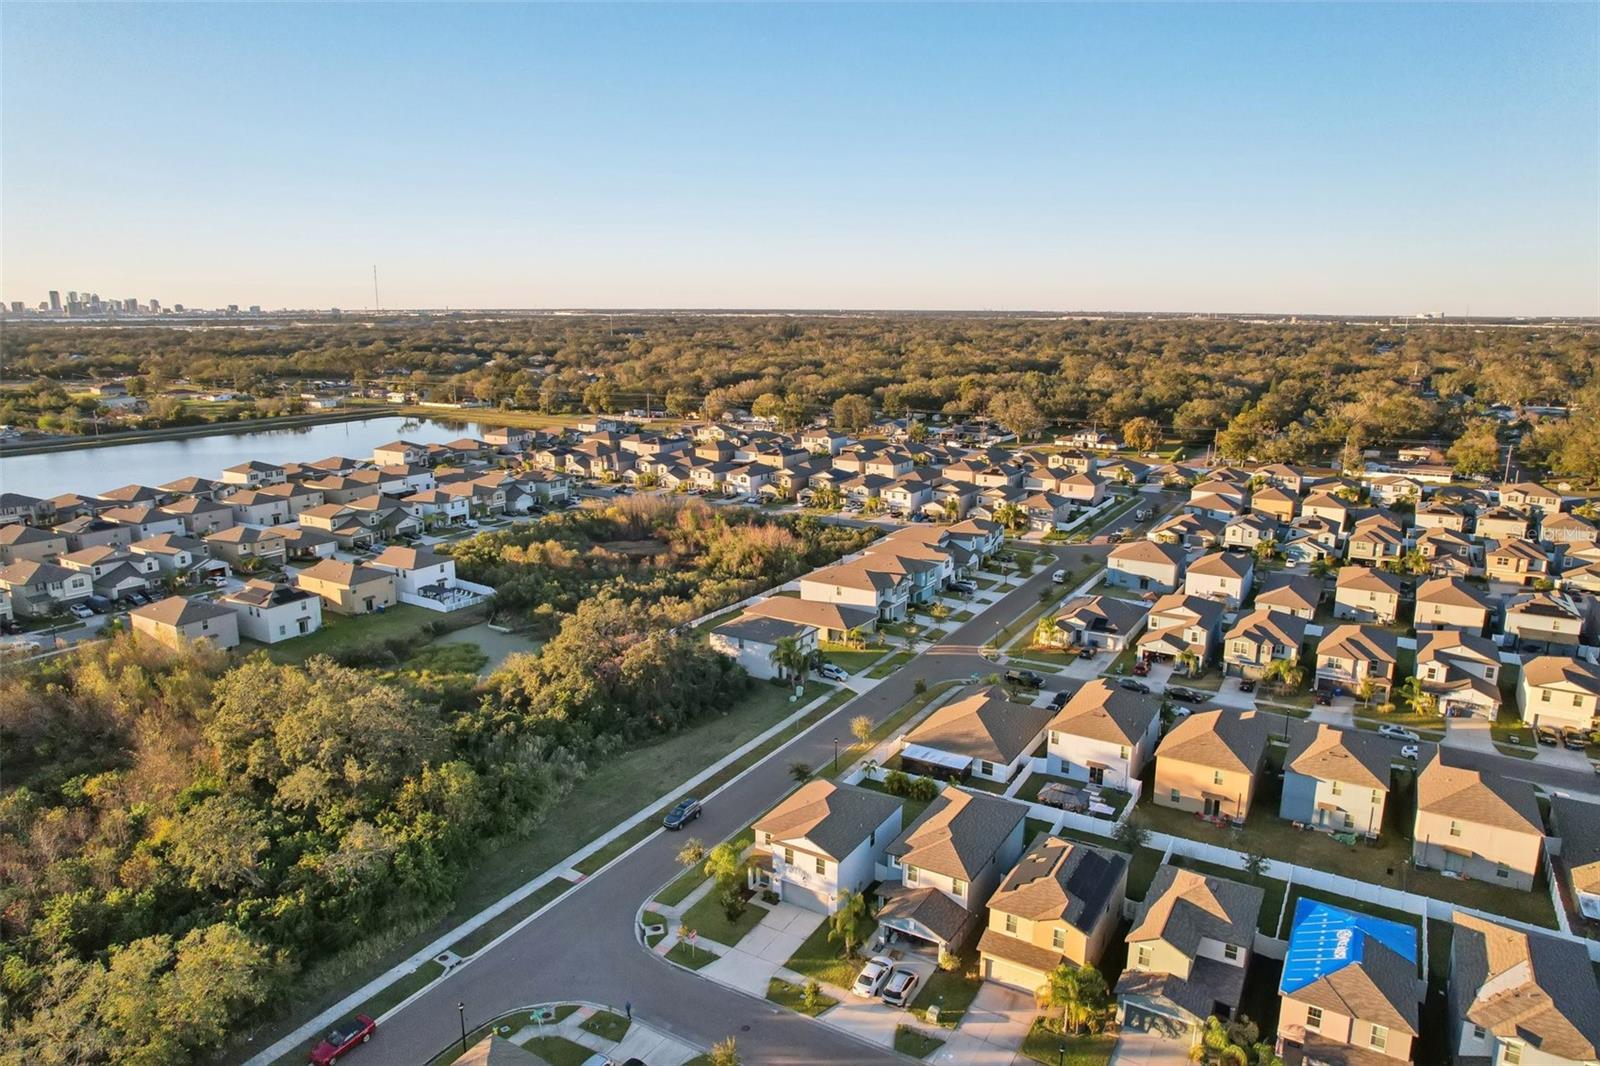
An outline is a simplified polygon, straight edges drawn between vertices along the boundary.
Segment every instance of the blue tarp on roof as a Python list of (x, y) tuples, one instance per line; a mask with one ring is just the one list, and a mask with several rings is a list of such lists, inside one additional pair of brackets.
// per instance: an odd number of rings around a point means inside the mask
[(1414, 964), (1417, 959), (1417, 929), (1413, 926), (1342, 909), (1326, 903), (1303, 897), (1297, 901), (1280, 986), (1281, 993), (1290, 994), (1348, 965), (1362, 961), (1369, 939), (1377, 941)]

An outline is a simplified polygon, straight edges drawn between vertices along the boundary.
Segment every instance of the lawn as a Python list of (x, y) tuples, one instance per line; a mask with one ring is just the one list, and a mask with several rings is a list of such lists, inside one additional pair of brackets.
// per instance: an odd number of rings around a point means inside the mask
[(526, 918), (574, 887), (574, 883), (558, 876), (553, 879), (528, 896), (451, 945), (450, 950), (463, 957), (472, 955)]
[(748, 901), (742, 912), (736, 919), (730, 920), (724, 912), (718, 891), (714, 888), (682, 915), (682, 922), (705, 938), (730, 947), (735, 945), (757, 925), (768, 912), (764, 908)]
[(914, 658), (914, 653), (907, 651), (901, 651), (892, 655), (887, 659), (867, 671), (867, 678), (879, 679), (887, 676), (909, 662)]
[(1138, 849), (1131, 860), (1127, 888), (1127, 895), (1130, 900), (1142, 901), (1162, 863), (1163, 853), (1153, 848), (1144, 847)]
[(963, 623), (971, 621), (975, 616), (974, 611), (963, 609), (954, 612), (950, 615), (948, 620), (957, 623)]
[(1498, 718), (1490, 724), (1490, 730), (1495, 746), (1501, 753), (1530, 760), (1536, 756), (1537, 743), (1532, 729), (1525, 725), (1515, 710), (1507, 710), (1503, 708)]
[(973, 775), (960, 783), (962, 787), (995, 795), (1003, 795), (1009, 785), (1005, 783), (994, 781)]
[(444, 972), (444, 967), (437, 962), (430, 960), (411, 973), (388, 986), (358, 1008), (359, 1012), (375, 1018), (404, 1001), (408, 997), (429, 984)]
[(1108, 1061), (1117, 1037), (1109, 1034), (1090, 1034), (1063, 1036), (1059, 1030), (1059, 1020), (1040, 1017), (1035, 1020), (1019, 1050), (1024, 1057), (1047, 1066), (1104, 1066)]
[[(901, 801), (903, 806), (902, 815), (902, 825), (908, 827), (925, 811), (931, 801), (923, 801), (915, 800), (905, 797), (898, 797)], [(858, 783), (858, 787), (885, 794), (889, 794), (887, 789), (882, 782), (870, 779), (863, 779)]]
[(943, 1046), (945, 1041), (925, 1033), (911, 1026), (902, 1023), (898, 1025), (895, 1033), (893, 1045), (896, 1052), (919, 1059), (925, 1058)]
[(621, 1042), (631, 1026), (631, 1021), (625, 1016), (607, 1010), (597, 1010), (593, 1015), (581, 1023), (581, 1028), (601, 1038), (615, 1042)]
[[(640, 923), (644, 926), (660, 925), (668, 928), (670, 924), (667, 917), (652, 910), (647, 909), (640, 913)], [(663, 932), (652, 937), (647, 937), (647, 945), (652, 948), (667, 934)]]
[(869, 667), (884, 655), (889, 649), (881, 648), (865, 650), (835, 650), (834, 645), (822, 648), (821, 658), (826, 662), (832, 662), (853, 675)]
[(937, 969), (933, 972), (923, 990), (912, 1005), (912, 1011), (924, 1018), (928, 1008), (938, 1005), (939, 1017), (936, 1024), (943, 1028), (954, 1029), (959, 1025), (982, 985), (978, 972), (978, 963), (975, 951), (970, 948), (961, 953), (959, 967), (953, 971)]
[[(379, 644), (395, 638), (407, 639), (422, 637), (428, 624), (442, 622), (446, 616), (415, 606), (403, 604), (388, 608), (382, 612), (350, 617), (325, 611), (322, 625), (316, 632), (268, 646), (263, 646), (274, 661), (289, 663), (303, 662), (318, 654), (334, 656), (357, 648)], [(449, 628), (457, 628), (453, 616)], [(254, 647), (253, 642), (246, 642), (245, 646)]]
[(1444, 723), (1438, 715), (1421, 715), (1397, 711), (1391, 714), (1380, 716), (1368, 716), (1356, 715), (1355, 720), (1357, 727), (1375, 731), (1380, 725), (1387, 724), (1397, 725), (1414, 730), (1424, 739), (1437, 741), (1444, 739), (1445, 729)]
[(718, 957), (706, 949), (692, 946), (681, 941), (676, 944), (666, 953), (665, 957), (673, 962), (691, 969), (697, 970), (707, 965)]
[[(670, 907), (680, 903), (707, 879), (701, 864), (695, 864), (668, 884), (655, 898), (654, 902)], [(732, 842), (736, 850), (742, 852), (754, 842), (753, 821), (728, 839)], [(712, 847), (708, 844), (707, 851)]]
[(534, 1036), (522, 1041), (521, 1046), (536, 1055), (550, 1066), (581, 1066), (595, 1053), (588, 1048), (561, 1036), (551, 1035), (547, 1036)]
[[(829, 923), (824, 921), (806, 938), (785, 964), (789, 969), (805, 977), (846, 989), (852, 985), (860, 967), (859, 959), (844, 957), (842, 940), (829, 940)], [(862, 943), (870, 943), (873, 933), (869, 932)]]
[(805, 1001), (804, 991), (802, 987), (778, 978), (772, 978), (769, 982), (766, 998), (770, 1001), (795, 1012), (814, 1018), (830, 1008), (837, 1005), (838, 1001), (824, 993), (818, 993), (815, 1007), (808, 1007)]

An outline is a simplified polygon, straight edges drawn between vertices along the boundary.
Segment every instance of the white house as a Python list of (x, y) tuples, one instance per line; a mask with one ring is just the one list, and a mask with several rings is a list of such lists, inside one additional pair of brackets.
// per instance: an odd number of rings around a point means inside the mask
[(417, 595), (425, 588), (457, 585), (454, 559), (436, 554), (427, 549), (391, 545), (369, 562), (371, 567), (393, 573), (396, 578), (396, 588), (399, 593)]
[(1237, 609), (1249, 595), (1253, 577), (1253, 560), (1250, 555), (1232, 552), (1214, 552), (1201, 557), (1188, 566), (1184, 579), (1184, 590), (1187, 594), (1219, 601)]
[(294, 586), (254, 578), (238, 590), (219, 598), (218, 602), (236, 613), (239, 631), (243, 636), (262, 643), (269, 644), (318, 631), (322, 623), (321, 598)]
[(1050, 773), (1128, 791), (1131, 781), (1138, 778), (1160, 739), (1159, 699), (1124, 690), (1105, 679), (1095, 679), (1082, 686), (1048, 724), (1047, 755)]
[(1554, 655), (1542, 655), (1525, 662), (1518, 682), (1517, 697), (1519, 711), (1524, 722), (1558, 728), (1589, 730), (1600, 716), (1600, 667), (1577, 659)]
[(818, 630), (812, 626), (773, 617), (764, 617), (746, 613), (713, 629), (707, 639), (712, 649), (735, 660), (752, 676), (759, 679), (769, 679), (779, 676), (780, 668), (772, 659), (780, 640), (791, 639), (807, 654), (816, 653), (818, 644)]
[(783, 900), (810, 910), (833, 913), (843, 891), (860, 892), (875, 878), (886, 849), (902, 829), (902, 802), (886, 794), (824, 780), (812, 780), (793, 793), (754, 823), (755, 845), (751, 876), (754, 887), (775, 891)]

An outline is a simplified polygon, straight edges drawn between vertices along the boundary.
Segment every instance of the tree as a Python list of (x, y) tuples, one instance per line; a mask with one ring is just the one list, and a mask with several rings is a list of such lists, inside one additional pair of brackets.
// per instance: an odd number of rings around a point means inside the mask
[(1109, 999), (1109, 991), (1104, 976), (1094, 967), (1080, 967), (1064, 961), (1049, 973), (1046, 984), (1040, 991), (1045, 1007), (1062, 1011), (1062, 1027), (1064, 1032), (1081, 1032), (1086, 1026), (1098, 1030), (1106, 1011)]
[(775, 422), (781, 418), (783, 412), (784, 402), (783, 398), (777, 394), (768, 392), (759, 396), (751, 406), (751, 415), (758, 419), (769, 419)]
[(730, 842), (723, 842), (712, 849), (705, 859), (704, 870), (707, 876), (712, 878), (725, 890), (730, 887), (735, 887), (743, 880), (745, 864), (738, 851)]
[(1135, 814), (1129, 816), (1116, 827), (1114, 838), (1131, 854), (1146, 846), (1150, 836), (1150, 830), (1140, 815)]
[(711, 1048), (709, 1055), (710, 1066), (742, 1066), (742, 1060), (738, 1052), (734, 1036), (730, 1036), (715, 1045)]
[(802, 1001), (807, 1011), (814, 1014), (820, 1009), (822, 998), (822, 992), (820, 984), (817, 980), (811, 979), (806, 982), (802, 992)]
[(1026, 527), (1028, 519), (1026, 513), (1021, 506), (1013, 502), (1007, 501), (998, 505), (994, 511), (994, 521), (1009, 531), (1014, 533)]
[(1298, 688), (1304, 681), (1305, 671), (1299, 664), (1297, 656), (1273, 659), (1263, 672), (1263, 677), (1277, 683), (1281, 691), (1288, 692)]
[(1193, 677), (1199, 672), (1202, 662), (1200, 655), (1191, 648), (1186, 647), (1178, 656), (1178, 662), (1183, 668), (1188, 676)]
[(872, 405), (866, 397), (860, 395), (853, 394), (840, 397), (834, 402), (832, 408), (832, 426), (846, 433), (855, 433), (870, 424), (872, 419)]
[(704, 843), (699, 838), (691, 837), (680, 847), (675, 860), (684, 867), (693, 867), (704, 861), (706, 855)]
[(1365, 468), (1366, 433), (1361, 426), (1353, 426), (1347, 435), (1341, 455), (1341, 466), (1344, 473), (1351, 475), (1359, 475)]
[(907, 424), (906, 433), (908, 440), (913, 443), (924, 443), (930, 434), (924, 421), (914, 419)]
[(803, 761), (792, 761), (788, 767), (788, 775), (798, 783), (804, 783), (811, 777), (814, 771), (813, 767)]
[(613, 385), (607, 379), (599, 379), (586, 386), (583, 392), (583, 403), (585, 408), (592, 413), (601, 414), (609, 412), (615, 409), (615, 398)]
[(1254, 880), (1259, 881), (1263, 876), (1270, 860), (1266, 854), (1257, 847), (1251, 847), (1240, 851), (1243, 871)]
[(841, 942), (844, 957), (853, 956), (857, 944), (870, 932), (872, 921), (869, 901), (863, 893), (851, 890), (842, 890), (836, 901), (836, 910), (828, 919), (829, 929), (828, 940)]
[(1499, 465), (1499, 445), (1497, 422), (1492, 419), (1475, 419), (1469, 423), (1448, 450), (1447, 457), (1458, 474), (1471, 477), (1491, 474)]
[(1034, 401), (1027, 393), (1018, 391), (999, 395), (989, 403), (988, 414), (1021, 440), (1032, 436), (1045, 428), (1045, 420)]
[(1123, 424), (1122, 433), (1124, 443), (1130, 448), (1140, 453), (1152, 452), (1160, 445), (1162, 438), (1160, 426), (1155, 420), (1143, 415), (1129, 420)]
[(850, 724), (850, 731), (858, 742), (865, 743), (871, 740), (874, 727), (871, 718), (865, 715), (859, 715), (852, 718)]
[(803, 647), (796, 637), (779, 637), (769, 657), (773, 665), (778, 668), (781, 680), (797, 679), (803, 676), (810, 663), (811, 653)]
[(1432, 715), (1437, 709), (1437, 698), (1425, 689), (1421, 678), (1413, 675), (1407, 677), (1398, 689), (1399, 702), (1408, 708), (1412, 714), (1420, 716)]

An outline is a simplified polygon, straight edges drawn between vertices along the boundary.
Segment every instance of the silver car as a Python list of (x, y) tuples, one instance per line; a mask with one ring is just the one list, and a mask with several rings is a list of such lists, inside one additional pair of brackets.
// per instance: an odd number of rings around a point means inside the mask
[(896, 1007), (908, 1008), (920, 984), (920, 979), (914, 971), (903, 968), (896, 968), (892, 972), (882, 991), (881, 998), (885, 1004)]
[(872, 998), (880, 992), (889, 978), (893, 967), (892, 959), (882, 956), (877, 956), (870, 959), (859, 974), (851, 989), (853, 995), (863, 998)]

